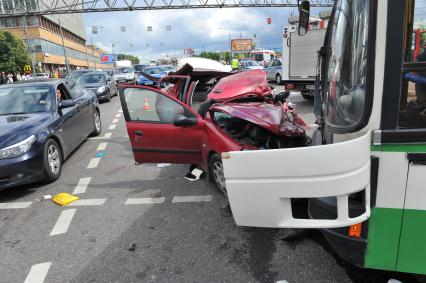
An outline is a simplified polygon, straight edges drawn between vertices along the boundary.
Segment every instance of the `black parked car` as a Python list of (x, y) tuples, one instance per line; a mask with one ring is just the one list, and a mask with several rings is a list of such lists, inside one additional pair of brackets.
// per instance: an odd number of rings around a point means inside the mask
[(16, 185), (29, 183), (41, 180), (54, 181), (60, 176), (63, 162), (72, 151), (90, 135), (99, 135), (101, 131), (101, 124), (98, 100), (93, 93), (82, 89), (75, 81), (51, 80), (37, 81), (33, 80), (27, 82), (0, 86), (0, 189), (11, 187)]
[(83, 75), (78, 79), (78, 83), (85, 88), (94, 92), (97, 96), (99, 100), (110, 101), (112, 96), (117, 95), (118, 91), (117, 90), (117, 85), (114, 79), (105, 72), (90, 72), (92, 73), (87, 73)]

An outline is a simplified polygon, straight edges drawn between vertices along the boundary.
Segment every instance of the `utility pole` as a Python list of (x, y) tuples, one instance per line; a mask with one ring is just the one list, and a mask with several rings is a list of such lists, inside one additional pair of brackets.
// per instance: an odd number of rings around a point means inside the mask
[(28, 17), (24, 16), (24, 28), (26, 36), (27, 46), (27, 47), (29, 51), (31, 60), (32, 67), (32, 71), (34, 78), (36, 73), (35, 70), (35, 61), (34, 54), (32, 48), (32, 44), (29, 37), (27, 25), (27, 18)]
[(64, 43), (64, 39), (62, 27), (61, 22), (62, 21), (58, 20), (59, 21), (60, 31), (62, 43), (65, 60), (65, 63), (67, 71), (67, 73), (68, 75), (70, 71), (69, 66), (66, 50)]
[(94, 69), (96, 69), (95, 55), (93, 41), (93, 37), (91, 34), (91, 40), (92, 54), (94, 66)]

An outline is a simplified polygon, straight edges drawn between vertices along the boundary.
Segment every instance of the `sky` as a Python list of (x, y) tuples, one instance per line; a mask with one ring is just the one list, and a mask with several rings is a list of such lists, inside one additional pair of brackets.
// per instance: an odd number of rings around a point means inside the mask
[[(115, 44), (115, 53), (124, 53), (138, 56), (142, 62), (153, 60), (166, 56), (181, 56), (184, 48), (194, 48), (196, 53), (203, 51), (210, 51), (229, 50), (229, 38), (253, 38), (256, 34), (257, 47), (268, 48), (280, 48), (282, 44), (282, 27), (287, 25), (288, 18), (291, 13), (297, 14), (297, 8), (233, 8), (213, 9), (164, 10), (85, 14), (85, 19), (87, 42), (90, 43), (92, 38), (94, 44), (109, 52), (112, 52), (112, 44)], [(91, 35), (92, 26), (98, 26), (98, 34)], [(317, 9), (312, 9), (311, 15), (319, 14)], [(273, 19), (271, 25), (267, 24), (267, 18)], [(127, 27), (125, 32), (119, 31), (122, 26)], [(147, 31), (148, 26), (152, 26), (152, 31)], [(170, 31), (166, 30), (168, 26), (172, 27)]]

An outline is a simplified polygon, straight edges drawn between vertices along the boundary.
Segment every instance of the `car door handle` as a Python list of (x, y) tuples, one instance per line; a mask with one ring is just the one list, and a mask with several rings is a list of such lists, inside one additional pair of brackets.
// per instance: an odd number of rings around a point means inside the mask
[(135, 131), (134, 130), (134, 135), (140, 137), (144, 136), (143, 135), (143, 132), (139, 130)]

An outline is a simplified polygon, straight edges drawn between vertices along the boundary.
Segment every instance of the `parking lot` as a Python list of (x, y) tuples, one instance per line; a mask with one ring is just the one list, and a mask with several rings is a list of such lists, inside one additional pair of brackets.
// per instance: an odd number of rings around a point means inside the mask
[[(381, 278), (382, 274), (365, 272), (361, 275), (330, 253), (317, 232), (312, 230), (293, 237), (297, 230), (244, 228), (236, 226), (226, 201), (213, 184), (207, 183), (205, 179), (191, 182), (183, 178), (188, 171), (188, 165), (147, 164), (135, 166), (118, 97), (113, 97), (112, 102), (101, 104), (103, 131), (99, 137), (87, 139), (69, 158), (64, 165), (62, 175), (56, 182), (49, 184), (38, 184), (8, 189), (1, 192), (0, 251), (3, 257), (0, 274), (0, 282), (40, 282), (44, 278), (46, 282), (278, 282), (283, 279), (289, 282), (363, 282), (369, 278)], [(298, 110), (309, 124), (313, 124), (312, 102), (305, 100), (295, 92), (290, 98), (297, 106)], [(51, 199), (43, 200), (44, 196), (56, 194), (66, 192), (79, 196), (80, 200), (64, 207), (58, 206)]]

